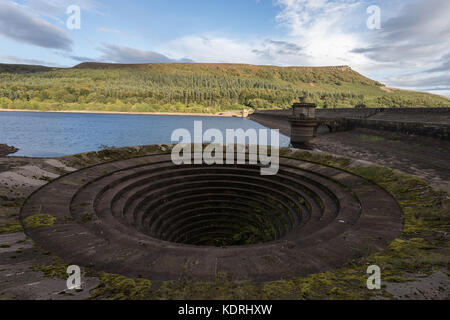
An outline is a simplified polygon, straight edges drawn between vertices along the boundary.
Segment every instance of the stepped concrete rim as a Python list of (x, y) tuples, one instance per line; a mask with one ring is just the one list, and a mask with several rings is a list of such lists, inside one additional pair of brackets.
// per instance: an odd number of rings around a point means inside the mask
[[(309, 161), (280, 157), (280, 166), (282, 161), (337, 173), (333, 178), (340, 183), (350, 178), (362, 182), (355, 190), (351, 190), (361, 202), (361, 216), (346, 230), (342, 223), (334, 219), (325, 227), (338, 232), (335, 238), (327, 238), (327, 230), (322, 229), (297, 243), (291, 238), (253, 245), (221, 248), (178, 244), (144, 236), (140, 233), (133, 239), (123, 236), (116, 239), (103, 238), (103, 231), (108, 231), (108, 227), (96, 222), (83, 224), (68, 220), (71, 216), (70, 206), (74, 196), (82, 186), (87, 185), (79, 179), (91, 170), (107, 166), (119, 171), (126, 167), (124, 162), (135, 163), (145, 161), (154, 157), (169, 157), (169, 153), (156, 153), (138, 157), (108, 162), (88, 167), (61, 177), (35, 191), (26, 201), (21, 211), (20, 218), (23, 225), (26, 218), (38, 214), (54, 215), (58, 219), (56, 225), (31, 229), (24, 226), (26, 234), (45, 249), (70, 262), (82, 266), (90, 266), (98, 270), (154, 280), (177, 280), (185, 273), (179, 269), (187, 268), (189, 276), (195, 280), (214, 280), (218, 273), (227, 273), (237, 280), (271, 281), (331, 270), (343, 265), (352, 259), (368, 255), (357, 245), (367, 241), (372, 247), (371, 251), (376, 252), (383, 250), (389, 243), (400, 235), (403, 228), (402, 212), (398, 204), (389, 193), (380, 187), (360, 177), (342, 170)], [(374, 202), (373, 195), (379, 195), (382, 197)], [(296, 246), (305, 242), (309, 244), (300, 247)]]

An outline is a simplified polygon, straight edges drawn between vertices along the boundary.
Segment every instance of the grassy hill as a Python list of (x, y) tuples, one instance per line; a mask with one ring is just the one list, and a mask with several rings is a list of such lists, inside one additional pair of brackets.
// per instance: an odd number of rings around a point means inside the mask
[(15, 73), (22, 74), (31, 73), (42, 72), (54, 70), (57, 68), (52, 68), (43, 66), (35, 65), (31, 65), (11, 64), (0, 64), (0, 73)]
[(282, 67), (229, 64), (146, 64), (130, 65), (95, 63), (83, 63), (72, 68), (65, 69), (34, 66), (0, 64), (0, 108), (42, 110), (46, 111), (73, 110), (136, 112), (206, 112), (210, 113), (247, 108), (261, 109), (290, 107), (301, 96), (307, 96), (308, 100), (316, 102), (321, 107), (331, 108), (342, 107), (352, 107), (363, 102), (369, 107), (450, 107), (450, 99), (426, 93), (389, 89), (382, 84), (365, 77), (346, 66), (332, 67)]

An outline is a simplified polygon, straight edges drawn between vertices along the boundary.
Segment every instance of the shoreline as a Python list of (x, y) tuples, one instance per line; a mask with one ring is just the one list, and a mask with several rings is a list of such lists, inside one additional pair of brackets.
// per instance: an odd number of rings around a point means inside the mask
[[(165, 112), (127, 112), (105, 111), (76, 110), (50, 111), (33, 110), (25, 109), (1, 109), (0, 107), (0, 112), (24, 112), (47, 113), (56, 113), (79, 114), (106, 114), (129, 115), (149, 115), (172, 116), (190, 116), (213, 117), (242, 117), (242, 111), (226, 111), (214, 114), (208, 113), (187, 113)], [(248, 118), (248, 113), (244, 114), (244, 118)]]

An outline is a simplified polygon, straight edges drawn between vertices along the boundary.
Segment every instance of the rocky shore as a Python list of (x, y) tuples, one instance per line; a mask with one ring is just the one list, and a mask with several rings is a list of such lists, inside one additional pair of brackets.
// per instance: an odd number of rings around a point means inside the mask
[(19, 149), (12, 146), (8, 146), (7, 144), (0, 144), (0, 156), (8, 156), (6, 155), (12, 154), (18, 151), (19, 151)]

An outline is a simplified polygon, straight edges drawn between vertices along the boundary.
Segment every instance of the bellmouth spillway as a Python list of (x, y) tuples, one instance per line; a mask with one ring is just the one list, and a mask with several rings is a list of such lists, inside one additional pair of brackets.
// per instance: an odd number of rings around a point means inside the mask
[(69, 262), (103, 271), (156, 280), (176, 280), (186, 273), (194, 280), (214, 280), (218, 273), (227, 273), (237, 280), (271, 281), (336, 269), (351, 260), (383, 249), (402, 232), (401, 209), (391, 195), (378, 186), (360, 177), (339, 169), (303, 160), (281, 157), (279, 173), (273, 176), (261, 176), (259, 165), (174, 165), (168, 152), (105, 163), (86, 168), (64, 176), (46, 185), (30, 196), (21, 211), (21, 221), (33, 216), (49, 215), (55, 218), (56, 224), (41, 228), (29, 228), (24, 224), (27, 235), (43, 247)]

